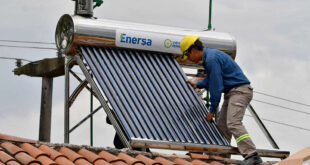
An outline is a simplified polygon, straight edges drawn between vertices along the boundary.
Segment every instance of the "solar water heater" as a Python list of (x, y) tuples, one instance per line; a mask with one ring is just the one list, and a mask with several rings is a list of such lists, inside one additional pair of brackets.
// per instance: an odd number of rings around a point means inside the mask
[(187, 78), (179, 64), (190, 64), (178, 59), (181, 53), (179, 46), (181, 39), (185, 36), (190, 34), (199, 36), (205, 47), (220, 49), (234, 57), (236, 52), (236, 46), (234, 38), (229, 34), (210, 31), (202, 31), (162, 26), (93, 18), (86, 18), (79, 16), (64, 15), (60, 18), (56, 30), (56, 44), (59, 51), (66, 55), (67, 59), (73, 59), (79, 65), (119, 136), (126, 147), (159, 148), (186, 150), (194, 150), (198, 148), (209, 148), (215, 146), (225, 148), (229, 145), (214, 123), (208, 123), (205, 118), (208, 110), (192, 87), (186, 82)]

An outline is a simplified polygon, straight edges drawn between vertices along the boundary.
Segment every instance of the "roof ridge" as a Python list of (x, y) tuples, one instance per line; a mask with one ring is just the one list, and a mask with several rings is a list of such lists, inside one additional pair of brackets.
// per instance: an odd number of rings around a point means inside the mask
[(30, 139), (24, 138), (23, 138), (16, 136), (9, 135), (0, 133), (0, 140), (10, 141), (13, 142), (28, 143), (36, 143), (39, 141)]
[(0, 142), (3, 141), (3, 142), (7, 141), (15, 143), (29, 143), (38, 146), (44, 144), (50, 147), (56, 148), (67, 147), (75, 151), (77, 151), (80, 149), (84, 148), (91, 151), (98, 153), (103, 150), (113, 154), (117, 154), (121, 152), (132, 155), (137, 155), (141, 154), (145, 156), (151, 157), (153, 158), (159, 156), (168, 158), (175, 157), (175, 154), (171, 154), (169, 157), (167, 154), (164, 154), (156, 152), (149, 152), (132, 150), (128, 148), (120, 149), (118, 149), (110, 147), (97, 147), (86, 145), (69, 144), (65, 143), (58, 143), (44, 142), (36, 140), (24, 138), (16, 136), (5, 134), (0, 133)]

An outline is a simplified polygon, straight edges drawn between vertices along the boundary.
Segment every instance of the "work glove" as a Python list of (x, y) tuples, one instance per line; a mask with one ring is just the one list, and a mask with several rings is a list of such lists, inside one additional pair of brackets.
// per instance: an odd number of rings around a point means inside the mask
[(209, 112), (206, 117), (207, 121), (210, 122), (211, 122), (213, 117), (215, 116), (214, 113)]
[(192, 80), (186, 80), (187, 83), (190, 83), (193, 88), (196, 89), (197, 87), (196, 81)]

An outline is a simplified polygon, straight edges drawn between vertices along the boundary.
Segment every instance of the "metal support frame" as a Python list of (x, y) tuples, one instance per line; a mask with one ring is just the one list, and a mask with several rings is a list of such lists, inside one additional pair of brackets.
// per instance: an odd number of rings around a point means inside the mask
[(212, 28), (211, 20), (212, 16), (212, 0), (209, 0), (209, 17), (208, 26), (208, 30), (211, 30)]
[(88, 82), (85, 80), (81, 82), (78, 87), (74, 90), (69, 99), (69, 103), (68, 104), (69, 108), (71, 107), (77, 97), (83, 89), (87, 86)]
[[(178, 142), (161, 142), (153, 140), (135, 139), (133, 139), (131, 143), (132, 147), (147, 148), (170, 149), (173, 150), (194, 151), (207, 152), (211, 152), (223, 154), (232, 154), (241, 155), (237, 147), (229, 146), (211, 145), (203, 144), (205, 145), (197, 144), (184, 144), (183, 146), (178, 144)], [(284, 159), (288, 157), (290, 153), (290, 152), (286, 151), (274, 150), (261, 149), (257, 149), (257, 153), (261, 156), (264, 157), (268, 157)]]
[[(71, 70), (68, 71), (81, 83), (84, 82)], [(96, 95), (90, 87), (86, 86), (84, 87), (94, 96), (98, 99)], [(87, 81), (87, 83), (88, 83), (88, 82)]]
[(84, 118), (77, 124), (69, 130), (69, 134), (70, 133), (73, 131), (79, 126), (83, 123), (88, 119), (90, 118), (103, 107), (101, 106), (100, 106), (97, 108)]
[(106, 113), (111, 122), (120, 138), (122, 142), (126, 148), (131, 148), (130, 142), (128, 140), (128, 136), (124, 134), (121, 127), (118, 123), (116, 118), (114, 117), (113, 112), (110, 108), (100, 91), (95, 82), (92, 78), (81, 58), (81, 57), (77, 55), (73, 57), (77, 63), (84, 74), (86, 78), (86, 79), (92, 88), (94, 92)]
[[(89, 114), (73, 127), (70, 130), (70, 108), (74, 102), (77, 97), (85, 87), (87, 89), (97, 98), (97, 95), (87, 86), (88, 82), (87, 80), (82, 81), (71, 69), (72, 68), (74, 63), (75, 63), (75, 59), (71, 56), (66, 56), (65, 63), (65, 99), (64, 118), (64, 142), (69, 144), (70, 140), (70, 133), (76, 129), (76, 128), (82, 124), (88, 119), (90, 118), (103, 107), (101, 106), (100, 106)], [(72, 93), (70, 96), (70, 72), (80, 83)]]
[[(90, 145), (93, 146), (93, 115), (91, 115), (90, 118)], [(90, 93), (90, 112), (91, 114), (94, 113), (93, 106), (93, 95), (94, 94)], [(91, 90), (92, 92), (92, 89)]]
[(69, 103), (70, 84), (70, 78), (69, 71), (72, 66), (71, 67), (72, 60), (72, 56), (66, 56), (65, 59), (65, 92), (64, 90), (65, 95), (64, 97), (65, 101), (64, 110), (64, 143), (69, 143), (69, 127), (70, 122)]
[(249, 111), (254, 118), (256, 122), (259, 126), (262, 131), (265, 135), (267, 139), (272, 146), (273, 148), (278, 149), (279, 149), (278, 145), (277, 144), (265, 126), (255, 111), (251, 104), (250, 103), (248, 107)]

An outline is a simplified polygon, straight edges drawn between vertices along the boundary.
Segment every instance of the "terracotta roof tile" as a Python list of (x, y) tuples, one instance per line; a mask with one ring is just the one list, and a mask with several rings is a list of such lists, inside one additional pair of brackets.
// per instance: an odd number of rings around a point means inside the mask
[(0, 158), (1, 162), (6, 163), (9, 161), (11, 161), (16, 160), (14, 158), (3, 151), (0, 151)]
[(32, 157), (28, 155), (26, 151), (13, 144), (10, 142), (5, 142), (0, 145), (17, 159), (17, 160), (23, 164), (31, 164), (35, 165), (36, 164), (40, 165), (41, 163)]
[(193, 159), (210, 159), (210, 156), (209, 155), (205, 155), (194, 153), (188, 153), (189, 156)]
[(14, 156), (18, 153), (21, 152), (25, 152), (24, 150), (15, 145), (10, 142), (5, 142), (0, 145), (11, 154)]
[(177, 164), (173, 162), (168, 160), (161, 157), (156, 157), (154, 160), (159, 162), (165, 165), (175, 165)]
[(37, 158), (38, 162), (39, 161), (44, 165), (59, 165), (57, 163), (52, 160), (48, 157), (44, 155)]
[(126, 162), (127, 161), (125, 161), (120, 158), (119, 158), (116, 156), (110, 153), (105, 151), (101, 151), (98, 155), (105, 159), (105, 160), (113, 165), (127, 165)]
[(92, 164), (97, 165), (111, 165), (111, 164), (103, 160), (99, 159), (100, 160), (97, 160)]
[(39, 161), (44, 165), (57, 165), (57, 163), (52, 160), (48, 157), (48, 154), (31, 145), (32, 144), (24, 143), (21, 146), (21, 148), (28, 152), (30, 155)]
[[(88, 147), (66, 144), (52, 144), (46, 143), (42, 144), (41, 142), (32, 143), (23, 141), (16, 141), (9, 140), (9, 136), (5, 136), (6, 139), (1, 139), (0, 135), (0, 165), (4, 164), (7, 165), (63, 165), (123, 165), (223, 165), (227, 165), (230, 163), (238, 163), (238, 160), (226, 159), (221, 157), (203, 154), (192, 153), (188, 154), (191, 156), (180, 154), (181, 155), (170, 154), (150, 153), (128, 150), (121, 150), (106, 148)], [(300, 157), (292, 157), (302, 160), (304, 160), (310, 157), (310, 151), (306, 150), (304, 154), (303, 152)], [(19, 138), (13, 137), (16, 140)]]
[(174, 159), (174, 162), (179, 165), (194, 165), (192, 163), (182, 159), (178, 158)]
[(192, 159), (196, 159), (209, 160), (216, 160), (220, 161), (224, 160), (224, 158), (219, 156), (210, 155), (206, 155), (193, 153), (189, 153), (189, 154)]
[(76, 165), (65, 157), (61, 156), (59, 158), (58, 156), (55, 160), (55, 162), (56, 162), (60, 165)]
[(73, 163), (69, 160), (62, 154), (51, 148), (46, 145), (40, 145), (39, 149), (48, 154), (50, 158), (56, 162), (57, 163), (61, 165), (74, 165), (74, 163)]
[(84, 159), (77, 159), (77, 160), (73, 162), (77, 165), (93, 165)]
[(32, 157), (37, 158), (40, 156), (45, 155), (47, 156), (47, 154), (40, 150), (30, 144), (26, 143), (23, 143), (20, 147), (29, 153)]
[(210, 164), (213, 165), (225, 165), (221, 163), (216, 161), (211, 161)]
[(37, 141), (29, 139), (23, 138), (18, 137), (9, 135), (3, 134), (0, 133), (0, 139), (5, 140), (12, 141), (21, 142), (32, 143), (36, 143)]
[(84, 149), (80, 149), (78, 152), (78, 154), (79, 154), (85, 157), (89, 162), (94, 164), (97, 165), (110, 165), (110, 163), (106, 162), (103, 158), (94, 153), (83, 148)]
[(5, 164), (7, 165), (19, 165), (21, 164), (15, 161), (10, 161)]
[(45, 151), (43, 152), (47, 153), (54, 161), (57, 157), (62, 156), (64, 155), (51, 148), (45, 145), (40, 145), (39, 149), (42, 151)]
[(156, 161), (143, 155), (140, 154), (136, 156), (136, 160), (137, 159), (143, 162), (144, 162), (145, 165), (162, 165), (162, 163)]
[(23, 152), (20, 152), (16, 154), (15, 157), (17, 160), (23, 164), (30, 165), (30, 164), (33, 165), (41, 165), (41, 163), (32, 157), (27, 154)]
[[(17, 144), (5, 141), (0, 141), (0, 159), (1, 163), (8, 165), (18, 165), (19, 163), (33, 165), (57, 165), (55, 164), (64, 165), (92, 165), (90, 164), (99, 165), (211, 165), (222, 165), (221, 163), (222, 157), (218, 157), (206, 155), (196, 154), (191, 154), (191, 157), (185, 155), (181, 155), (161, 154), (154, 159), (152, 158), (153, 154), (136, 153), (124, 150), (121, 152), (112, 149), (111, 151), (99, 150), (92, 151), (88, 149), (76, 146), (64, 144), (48, 146), (52, 144), (43, 144), (38, 147), (35, 147), (39, 145), (37, 144), (32, 145), (28, 143), (17, 143)], [(202, 161), (206, 159), (209, 163)], [(99, 155), (96, 153), (100, 151)], [(190, 161), (186, 160), (190, 159)]]
[(194, 160), (191, 162), (195, 165), (211, 165), (208, 163), (204, 162), (200, 160)]
[(118, 154), (118, 157), (126, 161), (127, 164), (134, 165), (145, 165), (144, 162), (141, 161), (126, 154), (121, 152), (121, 153)]
[(66, 147), (61, 147), (59, 151), (61, 153), (65, 155), (74, 163), (78, 165), (92, 165), (86, 160), (87, 159), (83, 157), (70, 149), (69, 149)]
[(109, 162), (113, 165), (128, 165), (128, 164), (121, 161), (117, 161), (113, 162)]

